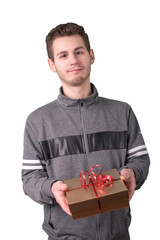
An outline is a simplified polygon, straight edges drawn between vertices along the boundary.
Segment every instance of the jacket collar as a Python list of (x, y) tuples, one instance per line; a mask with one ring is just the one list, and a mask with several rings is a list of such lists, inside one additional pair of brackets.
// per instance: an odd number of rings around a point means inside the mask
[(98, 92), (95, 86), (91, 82), (92, 95), (89, 96), (85, 98), (81, 99), (71, 99), (63, 95), (62, 86), (60, 89), (60, 93), (57, 99), (58, 102), (61, 106), (66, 107), (71, 107), (75, 108), (80, 106), (83, 103), (84, 106), (88, 106), (92, 104), (95, 104), (98, 100)]

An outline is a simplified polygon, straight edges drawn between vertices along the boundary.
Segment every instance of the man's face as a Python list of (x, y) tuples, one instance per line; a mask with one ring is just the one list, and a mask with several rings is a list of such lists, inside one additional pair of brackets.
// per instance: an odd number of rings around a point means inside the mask
[(94, 62), (94, 55), (93, 50), (90, 51), (90, 55), (86, 48), (82, 38), (80, 35), (71, 35), (73, 36), (60, 37), (56, 38), (53, 43), (52, 47), (54, 55), (54, 64), (50, 59), (49, 61), (49, 65), (52, 71), (57, 73), (60, 79), (61, 79), (62, 85), (65, 84), (69, 86), (69, 85), (76, 86), (82, 85), (85, 81), (89, 81), (90, 79), (91, 64)]

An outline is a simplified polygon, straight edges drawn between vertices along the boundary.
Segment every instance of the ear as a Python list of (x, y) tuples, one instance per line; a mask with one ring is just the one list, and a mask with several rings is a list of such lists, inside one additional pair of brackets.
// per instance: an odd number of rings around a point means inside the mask
[(56, 72), (56, 70), (54, 62), (50, 59), (48, 59), (48, 64), (52, 72)]
[(91, 63), (92, 65), (94, 63), (95, 59), (95, 57), (93, 49), (90, 50)]

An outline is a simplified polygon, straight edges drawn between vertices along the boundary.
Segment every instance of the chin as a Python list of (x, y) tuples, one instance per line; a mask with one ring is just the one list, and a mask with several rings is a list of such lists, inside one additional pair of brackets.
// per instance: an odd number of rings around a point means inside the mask
[(69, 86), (69, 85), (72, 86), (82, 86), (85, 82), (89, 81), (89, 78), (90, 74), (89, 74), (85, 76), (75, 76), (71, 78), (68, 77), (68, 79), (61, 78), (62, 83), (63, 83)]
[(76, 86), (80, 86), (84, 84), (87, 80), (88, 79), (74, 79), (71, 81), (71, 85)]

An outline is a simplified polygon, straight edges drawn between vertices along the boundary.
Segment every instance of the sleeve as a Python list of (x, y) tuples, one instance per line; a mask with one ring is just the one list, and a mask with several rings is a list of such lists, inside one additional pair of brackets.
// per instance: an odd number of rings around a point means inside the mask
[(29, 123), (27, 120), (24, 133), (24, 150), (23, 154), (22, 173), (23, 189), (25, 194), (32, 198), (35, 201), (41, 204), (51, 204), (55, 203), (55, 200), (53, 195), (51, 191), (51, 184), (58, 180), (49, 178), (46, 169), (46, 164), (44, 159), (42, 150), (39, 143), (36, 138), (34, 132)]
[(138, 189), (142, 186), (146, 179), (148, 174), (149, 169), (150, 161), (148, 153), (142, 134), (136, 117), (131, 107), (129, 111), (128, 125), (128, 129), (127, 146), (127, 152), (126, 163), (124, 167), (122, 168), (130, 168), (134, 170), (136, 181), (136, 189)]

